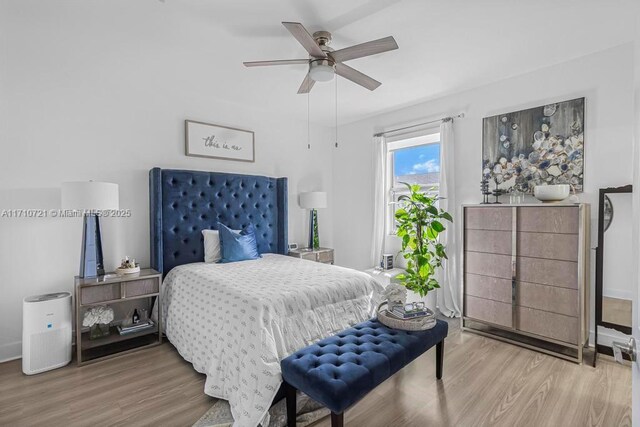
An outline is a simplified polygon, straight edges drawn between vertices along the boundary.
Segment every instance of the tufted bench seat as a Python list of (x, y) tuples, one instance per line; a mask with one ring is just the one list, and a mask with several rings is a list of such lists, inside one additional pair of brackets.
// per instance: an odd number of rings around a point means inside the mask
[(294, 427), (296, 422), (296, 390), (299, 390), (331, 410), (332, 427), (341, 427), (343, 423), (343, 414), (346, 409), (358, 401), (377, 386), (432, 347), (437, 345), (436, 356), (436, 376), (439, 380), (442, 375), (444, 340), (448, 332), (448, 326), (446, 322), (438, 320), (435, 327), (427, 331), (411, 332), (392, 329), (373, 319), (355, 326), (300, 350), (282, 360), (281, 365), (287, 402), (288, 427)]

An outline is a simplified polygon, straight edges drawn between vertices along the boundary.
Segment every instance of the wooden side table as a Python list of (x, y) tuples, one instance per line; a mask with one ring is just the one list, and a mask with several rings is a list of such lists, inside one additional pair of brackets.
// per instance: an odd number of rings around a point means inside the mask
[(330, 248), (319, 248), (311, 250), (303, 248), (289, 251), (288, 255), (290, 256), (304, 259), (323, 263), (328, 264), (334, 264), (334, 250)]
[[(116, 326), (121, 323), (124, 315), (122, 308), (126, 311), (128, 307), (134, 307), (139, 310), (146, 309), (150, 316), (154, 302), (160, 307), (161, 300), (160, 291), (162, 274), (152, 269), (143, 269), (138, 273), (124, 275), (108, 274), (94, 278), (83, 278), (75, 277), (75, 304), (77, 364), (82, 365), (114, 357), (145, 348), (161, 344), (162, 337), (161, 319), (158, 315), (158, 321), (154, 328), (125, 335), (120, 335)], [(112, 307), (116, 316), (110, 327), (110, 335), (105, 337), (92, 340), (89, 337), (89, 329), (82, 326), (85, 310), (98, 305), (107, 305)]]

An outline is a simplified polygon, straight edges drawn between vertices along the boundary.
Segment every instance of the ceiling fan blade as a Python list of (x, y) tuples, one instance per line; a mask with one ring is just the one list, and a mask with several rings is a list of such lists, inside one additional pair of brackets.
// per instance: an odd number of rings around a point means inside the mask
[(289, 22), (282, 22), (282, 23), (308, 52), (311, 56), (321, 58), (326, 58), (327, 56), (320, 48), (313, 37), (309, 33), (301, 23)]
[(310, 92), (315, 83), (315, 82), (312, 78), (311, 80), (310, 74), (307, 74), (300, 87), (297, 93), (300, 94), (305, 94)]
[(347, 79), (372, 91), (379, 87), (382, 83), (350, 67), (344, 64), (338, 63), (335, 66), (336, 74), (337, 74)]
[(394, 37), (390, 36), (389, 37), (367, 42), (335, 51), (330, 53), (331, 57), (337, 62), (341, 62), (385, 52), (392, 50), (399, 49)]
[(291, 60), (280, 60), (262, 61), (258, 61), (242, 62), (246, 67), (267, 66), (284, 65), (307, 64), (309, 63), (309, 59), (293, 59)]

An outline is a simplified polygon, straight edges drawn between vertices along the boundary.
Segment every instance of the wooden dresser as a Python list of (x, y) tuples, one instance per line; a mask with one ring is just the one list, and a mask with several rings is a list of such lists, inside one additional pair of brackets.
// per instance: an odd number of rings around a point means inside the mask
[(582, 351), (588, 340), (589, 224), (590, 219), (589, 204), (536, 204), (532, 205), (476, 205), (464, 207), (464, 260), (463, 291), (464, 299), (463, 328), (469, 330), (555, 355), (580, 363), (582, 362)]

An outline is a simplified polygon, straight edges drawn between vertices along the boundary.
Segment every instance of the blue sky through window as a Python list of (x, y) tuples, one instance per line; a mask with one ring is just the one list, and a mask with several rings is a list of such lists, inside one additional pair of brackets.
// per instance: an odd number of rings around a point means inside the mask
[(394, 157), (394, 176), (398, 176), (420, 174), (425, 174), (435, 172), (439, 172), (440, 168), (440, 145), (436, 143), (424, 145), (395, 150), (393, 153)]

